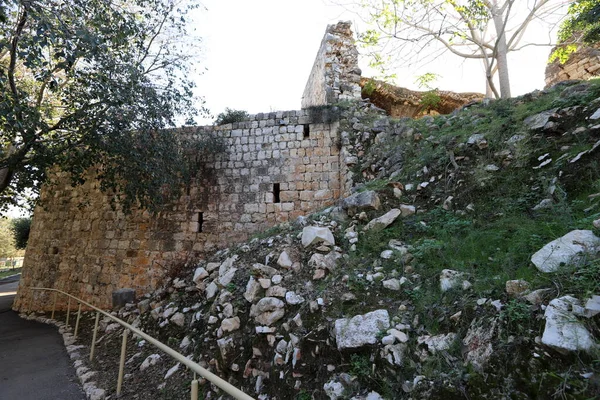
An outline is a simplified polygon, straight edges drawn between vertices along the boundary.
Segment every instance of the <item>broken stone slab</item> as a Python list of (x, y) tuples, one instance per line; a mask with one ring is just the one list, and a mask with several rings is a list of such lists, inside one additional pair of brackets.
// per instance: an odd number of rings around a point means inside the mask
[(378, 342), (378, 336), (381, 331), (385, 331), (390, 328), (390, 323), (388, 311), (383, 309), (367, 313), (363, 315), (358, 315), (351, 318), (339, 319), (335, 321), (335, 333), (337, 346), (339, 350), (350, 348), (358, 348), (368, 344), (374, 344)]
[(246, 289), (243, 295), (246, 300), (251, 303), (253, 303), (257, 297), (261, 289), (261, 285), (260, 284), (254, 277), (250, 277), (248, 282), (246, 286)]
[(292, 291), (288, 291), (285, 295), (286, 302), (291, 305), (297, 305), (302, 303), (306, 300), (300, 295), (299, 295)]
[(236, 316), (236, 317), (224, 319), (221, 324), (221, 329), (225, 332), (231, 332), (236, 330), (240, 328), (240, 322), (241, 324), (240, 318)]
[(350, 216), (354, 215), (358, 212), (372, 210), (378, 210), (381, 204), (380, 199), (378, 195), (375, 191), (363, 191), (365, 192), (356, 193), (346, 198), (342, 202), (342, 208), (347, 211)]
[(193, 278), (194, 283), (198, 284), (207, 277), (209, 276), (208, 270), (207, 272), (206, 269), (202, 267), (200, 267), (195, 270), (195, 272)]
[(436, 336), (424, 335), (417, 338), (417, 342), (419, 345), (423, 344), (427, 346), (428, 350), (432, 355), (439, 351), (444, 351), (449, 349), (455, 341), (457, 336), (456, 333), (446, 333), (448, 334), (434, 335)]
[(542, 272), (555, 272), (563, 265), (577, 262), (580, 257), (587, 254), (595, 254), (600, 248), (600, 238), (596, 237), (592, 231), (588, 230), (575, 230), (547, 244), (541, 249), (534, 254), (531, 258), (532, 263)]
[(370, 221), (367, 225), (364, 226), (363, 231), (367, 231), (371, 230), (376, 231), (383, 230), (394, 222), (402, 213), (402, 211), (398, 209), (393, 209), (383, 215)]
[(413, 215), (416, 213), (416, 207), (411, 205), (401, 204), (399, 209), (400, 209), (402, 217), (405, 217)]
[(124, 307), (128, 303), (135, 303), (135, 289), (129, 288), (122, 288), (112, 292), (112, 304), (113, 308), (120, 308)]
[(293, 264), (293, 262), (290, 257), (287, 251), (283, 251), (280, 255), (277, 261), (278, 265), (284, 268), (291, 268)]
[(393, 278), (392, 279), (384, 280), (382, 283), (384, 288), (391, 290), (396, 291), (400, 290), (401, 284), (400, 280)]
[(312, 226), (308, 226), (303, 228), (302, 237), (301, 239), (303, 247), (307, 247), (313, 244), (323, 242), (330, 245), (335, 245), (335, 240), (333, 235), (329, 228), (323, 227)]
[(550, 121), (557, 118), (560, 116), (557, 114), (558, 108), (547, 110), (540, 113), (528, 117), (522, 122), (531, 130), (543, 130)]
[(522, 295), (522, 298), (528, 302), (533, 305), (540, 305), (548, 298), (549, 298), (554, 289), (544, 288), (542, 289), (538, 289), (529, 293)]
[(498, 317), (491, 317), (493, 318), (474, 319), (471, 324), (463, 340), (463, 344), (466, 350), (465, 359), (469, 363), (478, 371), (482, 371), (484, 367), (493, 353), (493, 343), (496, 333), (498, 325)]
[(279, 273), (280, 272), (276, 269), (272, 267), (258, 263), (254, 263), (252, 267), (252, 271), (253, 273), (261, 276), (262, 277), (268, 277), (269, 279), (273, 276)]
[(564, 296), (559, 298), (552, 300), (547, 307), (544, 314), (546, 321), (544, 332), (542, 338), (542, 343), (561, 352), (576, 351), (580, 350), (589, 351), (593, 349), (596, 345), (590, 333), (587, 329), (577, 318), (573, 311), (574, 307), (581, 307), (579, 300), (571, 296)]
[(284, 311), (285, 304), (282, 300), (272, 297), (264, 297), (257, 304), (252, 306), (250, 312), (250, 316), (253, 317), (258, 324), (268, 326), (281, 319), (285, 314), (285, 309)]

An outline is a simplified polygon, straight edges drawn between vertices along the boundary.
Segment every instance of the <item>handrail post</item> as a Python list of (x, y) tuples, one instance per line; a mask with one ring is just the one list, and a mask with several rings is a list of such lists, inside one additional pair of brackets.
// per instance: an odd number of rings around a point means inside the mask
[(91, 346), (90, 353), (90, 361), (94, 360), (93, 359), (95, 349), (97, 333), (100, 313), (96, 311), (96, 316)]
[(77, 337), (79, 325), (81, 313), (82, 303), (80, 302), (79, 304), (77, 316), (75, 328), (74, 335), (75, 339)]
[(199, 384), (196, 375), (196, 373), (194, 373), (194, 378), (191, 383), (191, 400), (198, 400), (198, 394), (199, 390), (198, 385)]
[(57, 300), (58, 292), (55, 292), (54, 295), (53, 306), (52, 308), (51, 319), (54, 319), (56, 304)]
[(124, 329), (123, 332), (123, 336), (121, 352), (120, 359), (119, 372), (118, 374), (117, 391), (116, 393), (118, 397), (121, 393), (121, 390), (123, 379), (125, 361), (127, 341), (127, 337), (129, 332), (129, 329)]
[(71, 297), (69, 296), (68, 300), (68, 304), (66, 320), (66, 327), (70, 326), (69, 325), (70, 311), (71, 301)]

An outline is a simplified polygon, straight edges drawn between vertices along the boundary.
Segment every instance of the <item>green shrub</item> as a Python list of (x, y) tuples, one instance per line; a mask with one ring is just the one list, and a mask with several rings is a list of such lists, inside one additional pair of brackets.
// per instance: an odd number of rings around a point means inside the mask
[(11, 221), (11, 230), (13, 231), (15, 242), (15, 247), (18, 249), (25, 249), (27, 245), (31, 224), (31, 218), (16, 218)]
[(248, 112), (241, 110), (237, 110), (226, 108), (224, 112), (220, 113), (215, 121), (214, 125), (222, 125), (230, 123), (239, 122), (246, 120), (249, 116)]

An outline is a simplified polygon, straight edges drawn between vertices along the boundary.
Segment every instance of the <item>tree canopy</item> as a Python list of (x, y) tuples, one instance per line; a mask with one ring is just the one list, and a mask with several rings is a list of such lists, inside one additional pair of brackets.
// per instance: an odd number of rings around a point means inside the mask
[[(367, 0), (360, 3), (359, 14), (365, 15), (370, 28), (360, 36), (360, 40), (370, 48), (374, 66), (383, 66), (387, 61), (406, 63), (416, 59), (425, 60), (435, 58), (445, 51), (462, 58), (481, 60), (485, 68), (485, 76), (488, 94), (497, 97), (511, 97), (507, 54), (534, 44), (524, 40), (525, 33), (534, 20), (539, 22), (553, 15), (566, 3), (560, 0)], [(496, 87), (495, 78), (497, 74), (500, 88)]]
[(193, 96), (192, 67), (197, 43), (190, 35), (188, 23), (189, 11), (197, 6), (185, 4), (180, 0), (4, 0), (0, 7), (6, 17), (0, 23), (0, 207), (33, 201), (54, 166), (70, 174), (73, 184), (82, 183), (91, 173), (99, 179), (101, 189), (113, 194), (125, 208), (136, 205), (148, 208), (156, 207), (178, 192), (179, 180), (187, 172), (182, 169), (190, 163), (181, 162), (185, 139), (167, 129), (183, 119), (189, 122), (200, 112)]

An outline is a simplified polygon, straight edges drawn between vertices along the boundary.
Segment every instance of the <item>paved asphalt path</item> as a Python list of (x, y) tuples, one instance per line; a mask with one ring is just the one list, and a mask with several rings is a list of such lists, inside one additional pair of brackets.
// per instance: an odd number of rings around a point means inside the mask
[(65, 349), (61, 336), (58, 332), (56, 327), (33, 321), (23, 320), (11, 308), (20, 276), (0, 280), (0, 400), (84, 400), (85, 396), (78, 382), (74, 369)]

